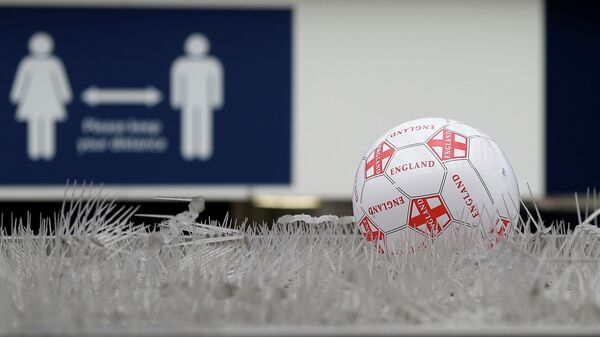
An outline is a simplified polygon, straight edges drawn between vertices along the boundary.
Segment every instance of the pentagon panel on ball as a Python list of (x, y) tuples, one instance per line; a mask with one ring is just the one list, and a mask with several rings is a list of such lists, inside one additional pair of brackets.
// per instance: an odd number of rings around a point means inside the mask
[(519, 192), (515, 174), (507, 158), (496, 143), (487, 135), (473, 127), (457, 121), (440, 118), (425, 118), (407, 122), (393, 128), (380, 137), (369, 149), (360, 162), (357, 170), (352, 200), (355, 220), (367, 241), (372, 242), (380, 253), (404, 254), (420, 251), (450, 236), (447, 231), (469, 233), (471, 237), (485, 239), (490, 238), (494, 240), (508, 236), (518, 217), (519, 207)]

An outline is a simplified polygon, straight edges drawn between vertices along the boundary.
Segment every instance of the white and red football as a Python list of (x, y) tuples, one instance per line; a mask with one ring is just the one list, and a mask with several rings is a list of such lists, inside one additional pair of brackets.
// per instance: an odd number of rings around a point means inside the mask
[(481, 131), (457, 121), (440, 118), (425, 118), (406, 122), (388, 131), (373, 144), (361, 160), (357, 170), (352, 201), (355, 220), (360, 230), (368, 241), (372, 241), (380, 252), (403, 253), (409, 251), (416, 251), (426, 247), (434, 240), (440, 240), (451, 229), (474, 231), (483, 238), (507, 236), (518, 218), (520, 200), (517, 179), (509, 161), (495, 141)]

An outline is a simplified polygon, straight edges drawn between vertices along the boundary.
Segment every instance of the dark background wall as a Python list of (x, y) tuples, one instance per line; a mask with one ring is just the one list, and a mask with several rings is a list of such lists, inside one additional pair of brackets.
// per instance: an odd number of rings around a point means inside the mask
[(600, 187), (600, 157), (598, 149), (598, 127), (600, 123), (600, 1), (567, 1), (547, 0), (546, 5), (546, 127), (546, 189), (549, 194), (581, 192), (585, 192), (587, 188)]

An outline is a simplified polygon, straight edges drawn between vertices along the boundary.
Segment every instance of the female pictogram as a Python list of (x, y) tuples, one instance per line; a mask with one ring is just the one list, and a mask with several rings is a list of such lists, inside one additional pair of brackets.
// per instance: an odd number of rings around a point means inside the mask
[(54, 158), (56, 151), (56, 122), (64, 121), (67, 117), (65, 106), (72, 101), (72, 93), (64, 67), (60, 59), (52, 54), (54, 46), (52, 37), (43, 31), (33, 34), (29, 41), (29, 50), (30, 54), (22, 59), (18, 67), (10, 95), (11, 102), (17, 106), (16, 121), (28, 123), (27, 134), (27, 152), (30, 160), (50, 160)]

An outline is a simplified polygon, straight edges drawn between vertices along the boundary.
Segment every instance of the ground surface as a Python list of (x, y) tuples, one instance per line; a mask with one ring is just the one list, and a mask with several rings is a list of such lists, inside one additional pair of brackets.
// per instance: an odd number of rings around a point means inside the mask
[(556, 227), (547, 227), (532, 217), (522, 222), (509, 239), (493, 243), (463, 231), (448, 231), (450, 239), (437, 242), (425, 250), (400, 256), (380, 253), (343, 221), (334, 217), (320, 219), (296, 217), (287, 218), (272, 226), (247, 226), (240, 224), (232, 231), (232, 222), (205, 224), (185, 223), (193, 214), (183, 214), (165, 224), (160, 232), (148, 233), (128, 222), (135, 209), (119, 209), (99, 195), (93, 194), (68, 206), (62, 216), (41, 223), (42, 233), (31, 233), (26, 219), (0, 240), (0, 333), (36, 334), (191, 335), (197, 334), (280, 335), (326, 334), (363, 335), (367, 332), (380, 335), (463, 335), (546, 334), (564, 333), (585, 335), (596, 334), (600, 315), (600, 235), (597, 227), (584, 222), (571, 233), (562, 232)]

